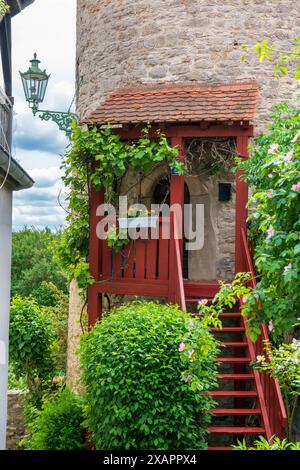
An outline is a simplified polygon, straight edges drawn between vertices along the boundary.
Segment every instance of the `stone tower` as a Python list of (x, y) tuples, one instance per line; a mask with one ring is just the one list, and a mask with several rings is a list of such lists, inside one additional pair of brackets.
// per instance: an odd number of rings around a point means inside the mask
[[(281, 50), (289, 50), (300, 29), (300, 10), (295, 0), (222, 0), (106, 0), (77, 0), (77, 111), (82, 119), (96, 108), (113, 91), (128, 84), (154, 84), (166, 82), (230, 82), (247, 79), (256, 79), (260, 86), (260, 99), (255, 128), (256, 134), (264, 129), (272, 106), (279, 101), (292, 99), (296, 94), (296, 84), (291, 77), (284, 77), (278, 80), (273, 77), (273, 63), (259, 64), (257, 60), (250, 59), (250, 63), (242, 63), (240, 46), (245, 43), (252, 45), (266, 37)], [(190, 278), (199, 278), (199, 266), (212, 267), (209, 277), (231, 278), (234, 261), (234, 226), (235, 198), (233, 190), (232, 201), (226, 205), (213, 202), (208, 208), (206, 224), (208, 245), (206, 251), (209, 255), (198, 259), (195, 255), (189, 260)], [(78, 357), (73, 354), (76, 349), (76, 339), (81, 332), (78, 321), (80, 308), (75, 297), (70, 305), (70, 337), (69, 372), (78, 366)], [(192, 202), (216, 201), (216, 181), (212, 179), (204, 188), (200, 180), (198, 185), (187, 178), (186, 182), (189, 187)], [(234, 183), (228, 174), (222, 179)], [(77, 296), (73, 286), (71, 296)], [(146, 189), (143, 197), (147, 200), (148, 194)], [(149, 196), (153, 192), (153, 188), (149, 188)]]
[(265, 122), (270, 109), (275, 102), (292, 98), (295, 87), (291, 78), (283, 78), (278, 81), (274, 78), (271, 63), (265, 63), (261, 66), (256, 59), (249, 64), (242, 64), (240, 46), (244, 43), (252, 45), (266, 37), (281, 50), (289, 50), (294, 38), (299, 35), (300, 25), (300, 8), (294, 0), (225, 0), (221, 2), (217, 0), (127, 0), (78, 0), (77, 25), (77, 110), (81, 116), (96, 108), (103, 99), (112, 91), (129, 83), (148, 83), (185, 81), (228, 82), (246, 78), (256, 78), (261, 86), (261, 97), (256, 126), (258, 131)]

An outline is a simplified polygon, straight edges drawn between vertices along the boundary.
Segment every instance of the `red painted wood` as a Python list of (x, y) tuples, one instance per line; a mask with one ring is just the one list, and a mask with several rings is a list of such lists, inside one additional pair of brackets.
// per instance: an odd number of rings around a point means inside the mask
[(233, 347), (242, 348), (247, 347), (247, 342), (223, 342), (221, 345), (221, 347)]
[(139, 281), (136, 279), (130, 279), (126, 280), (124, 279), (112, 280), (110, 277), (105, 279), (101, 279), (98, 283), (95, 284), (95, 288), (100, 292), (105, 292), (113, 294), (128, 295), (159, 297), (167, 297), (169, 290), (169, 282), (161, 280), (143, 280)]
[(126, 279), (133, 279), (134, 270), (135, 250), (135, 244), (136, 243), (132, 242), (125, 247), (124, 252), (125, 256), (124, 277)]
[(141, 280), (145, 279), (146, 261), (146, 240), (141, 240), (139, 239), (135, 241), (136, 246), (135, 267), (135, 277), (137, 280)]
[(161, 235), (163, 230), (164, 225), (167, 223), (169, 227), (169, 222), (163, 221), (160, 228), (160, 237), (158, 241), (159, 248), (158, 251), (158, 278), (161, 280), (165, 280), (169, 279), (169, 240), (167, 239), (162, 239)]
[(254, 408), (248, 409), (241, 409), (223, 408), (216, 408), (212, 410), (212, 413), (215, 415), (259, 415), (261, 414), (261, 410), (259, 409), (252, 409)]
[(196, 297), (197, 299), (202, 298), (213, 298), (219, 290), (219, 286), (217, 281), (201, 281), (203, 280), (196, 281), (184, 280), (184, 284), (186, 295), (187, 298), (192, 297)]
[(94, 326), (97, 321), (97, 320), (101, 319), (102, 315), (102, 294), (98, 292), (97, 291), (92, 285), (89, 289), (88, 294), (88, 327), (91, 328)]
[(257, 396), (257, 392), (255, 391), (243, 391), (245, 390), (239, 391), (236, 390), (232, 391), (227, 390), (223, 391), (218, 391), (212, 391), (211, 394), (212, 396), (217, 398), (218, 396), (219, 398), (226, 397), (255, 397)]
[(103, 241), (103, 246), (102, 269), (102, 275), (106, 277), (111, 276), (111, 251), (109, 247), (108, 246), (106, 241)]
[[(244, 126), (246, 127), (235, 125), (229, 126), (217, 124), (219, 125), (210, 124), (207, 128), (202, 128), (198, 125), (168, 126), (162, 132), (168, 137), (184, 138), (199, 137), (231, 137), (242, 136), (253, 137), (253, 126)], [(133, 128), (125, 130), (116, 129), (116, 133), (120, 135), (124, 139), (137, 139), (141, 137), (141, 129)], [(157, 138), (157, 128), (153, 127), (150, 131), (150, 137)]]
[[(186, 311), (185, 294), (183, 281), (182, 264), (182, 259), (180, 249), (180, 243), (178, 230), (177, 217), (175, 213), (171, 213), (171, 217), (173, 240), (174, 253), (171, 253), (172, 258), (174, 258), (174, 296), (175, 303), (179, 305), (182, 310)], [(170, 267), (173, 267), (170, 263)]]
[(245, 435), (252, 434), (250, 435), (257, 434), (264, 434), (265, 430), (261, 427), (210, 427), (208, 432), (215, 434), (241, 434)]
[(216, 359), (217, 362), (224, 363), (248, 363), (252, 360), (248, 357), (240, 357), (242, 358), (234, 357), (220, 357)]
[(211, 328), (210, 331), (220, 333), (225, 332), (223, 333), (230, 332), (245, 332), (245, 328), (243, 327), (223, 327), (222, 329), (216, 328)]
[[(271, 436), (275, 434), (282, 439), (285, 435), (285, 429), (287, 425), (287, 417), (279, 385), (277, 380), (273, 379), (266, 373), (258, 373), (258, 371), (254, 370), (255, 379), (259, 393), (259, 397), (263, 414), (263, 418), (265, 423), (267, 434)], [(266, 341), (269, 342), (268, 331), (264, 322), (260, 329), (262, 333), (254, 345), (248, 337), (247, 340), (251, 359), (255, 360), (257, 355), (261, 355), (264, 354), (264, 345)], [(253, 264), (248, 246), (246, 235), (246, 230), (242, 228), (241, 231), (241, 239), (243, 246), (244, 263), (245, 263), (247, 271), (251, 272), (252, 276), (251, 286), (254, 287), (256, 284), (255, 273)], [(245, 325), (245, 317), (242, 320)]]
[(156, 239), (149, 239), (147, 243), (147, 257), (146, 274), (146, 278), (149, 279), (156, 279), (157, 256), (158, 252), (158, 240)]
[(121, 253), (119, 252), (115, 252), (114, 254), (113, 271), (113, 277), (116, 278), (120, 278), (121, 276), (122, 271), (121, 270)]
[[(241, 230), (247, 230), (247, 207), (246, 207), (248, 199), (248, 187), (246, 183), (241, 180), (241, 172), (237, 170), (236, 175), (236, 204), (235, 219), (235, 235), (236, 239), (235, 244), (235, 268), (236, 272), (246, 271), (243, 253), (243, 243), (241, 234)], [(244, 158), (248, 157), (248, 136), (237, 136), (237, 150), (240, 155)]]
[(254, 374), (250, 373), (242, 373), (238, 374), (234, 373), (229, 373), (225, 374), (220, 374), (220, 376), (219, 376), (221, 380), (250, 380), (254, 379)]

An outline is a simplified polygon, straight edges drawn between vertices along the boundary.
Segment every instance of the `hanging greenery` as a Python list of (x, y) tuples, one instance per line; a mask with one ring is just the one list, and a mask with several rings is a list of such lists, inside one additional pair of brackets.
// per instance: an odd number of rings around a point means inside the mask
[(0, 0), (0, 15), (3, 16), (7, 13), (9, 12), (10, 8), (6, 1), (4, 0)]
[(159, 130), (155, 139), (151, 139), (149, 134), (150, 126), (142, 130), (140, 139), (133, 141), (125, 141), (109, 127), (100, 130), (96, 127), (90, 128), (85, 128), (73, 123), (70, 142), (63, 160), (62, 167), (64, 174), (63, 180), (69, 191), (67, 199), (69, 208), (67, 219), (68, 225), (61, 239), (56, 245), (57, 256), (64, 269), (68, 272), (70, 279), (76, 279), (80, 287), (84, 288), (94, 282), (89, 273), (88, 264), (89, 218), (89, 194), (92, 186), (97, 190), (104, 189), (106, 202), (116, 206), (123, 178), (129, 169), (135, 171), (138, 176), (136, 185), (140, 185), (141, 180), (153, 170), (155, 166), (165, 162), (179, 174), (185, 174), (185, 165), (178, 160), (178, 148), (170, 145), (166, 137)]
[(249, 205), (254, 209), (248, 218), (251, 222), (250, 235), (254, 241), (254, 258), (257, 271), (257, 285), (247, 299), (244, 309), (244, 314), (248, 317), (247, 326), (252, 339), (256, 339), (262, 321), (266, 321), (274, 340), (284, 334), (291, 333), (299, 324), (300, 292), (299, 286), (300, 268), (300, 224), (299, 215), (300, 193), (300, 112), (299, 108), (292, 108), (285, 103), (276, 106), (268, 132), (256, 139), (255, 144), (251, 149), (251, 158), (240, 164), (240, 168), (244, 171), (244, 179), (252, 189), (252, 196), (249, 201)]

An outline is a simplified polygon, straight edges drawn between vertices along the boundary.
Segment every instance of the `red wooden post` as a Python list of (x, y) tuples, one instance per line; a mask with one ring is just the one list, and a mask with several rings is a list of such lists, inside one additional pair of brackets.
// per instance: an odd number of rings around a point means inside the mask
[[(176, 204), (180, 206), (183, 212), (184, 204), (184, 176), (171, 174), (170, 195), (170, 205), (171, 207)], [(169, 273), (170, 279), (169, 302), (175, 302), (174, 282), (175, 266), (175, 254), (174, 233), (173, 229), (172, 218), (170, 220), (170, 238)], [(179, 151), (179, 160), (184, 161), (184, 156), (183, 141), (182, 136), (178, 133), (179, 134), (171, 138), (171, 142), (172, 146), (177, 146)], [(181, 257), (182, 259), (183, 245), (182, 239), (180, 240), (180, 247)], [(179, 227), (179, 231), (182, 232), (184, 227)], [(183, 214), (182, 217), (177, 219), (183, 221)]]
[[(242, 229), (244, 229), (247, 234), (247, 209), (246, 205), (248, 200), (248, 187), (246, 183), (241, 180), (241, 171), (238, 170), (236, 173), (236, 220), (235, 227), (236, 225), (235, 234), (235, 272), (245, 271), (247, 269), (243, 254), (243, 250)], [(237, 150), (240, 155), (244, 158), (248, 158), (248, 136), (242, 135), (237, 135)]]
[[(90, 227), (89, 250), (89, 257), (90, 273), (97, 283), (101, 274), (102, 258), (102, 249), (103, 241), (98, 239), (96, 231), (98, 220), (96, 213), (97, 207), (104, 202), (104, 191), (96, 191), (92, 186), (90, 197)], [(88, 294), (88, 322), (89, 326), (92, 326), (102, 314), (102, 294), (96, 291), (95, 285), (89, 287)]]

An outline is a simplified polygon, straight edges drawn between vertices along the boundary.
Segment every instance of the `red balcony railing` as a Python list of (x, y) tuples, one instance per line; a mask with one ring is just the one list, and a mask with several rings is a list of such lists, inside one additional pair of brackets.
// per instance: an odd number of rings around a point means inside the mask
[[(265, 372), (259, 372), (260, 380), (270, 426), (271, 435), (275, 435), (281, 438), (285, 437), (285, 432), (287, 424), (287, 417), (285, 408), (280, 388), (278, 381)], [(250, 252), (245, 231), (242, 228), (242, 236), (244, 251), (244, 260), (247, 271), (251, 273), (252, 277), (251, 284), (252, 287), (256, 286), (255, 271)], [(265, 345), (269, 340), (268, 332), (265, 323), (261, 327), (261, 333), (257, 340), (253, 345), (255, 356), (261, 355), (265, 355)]]

